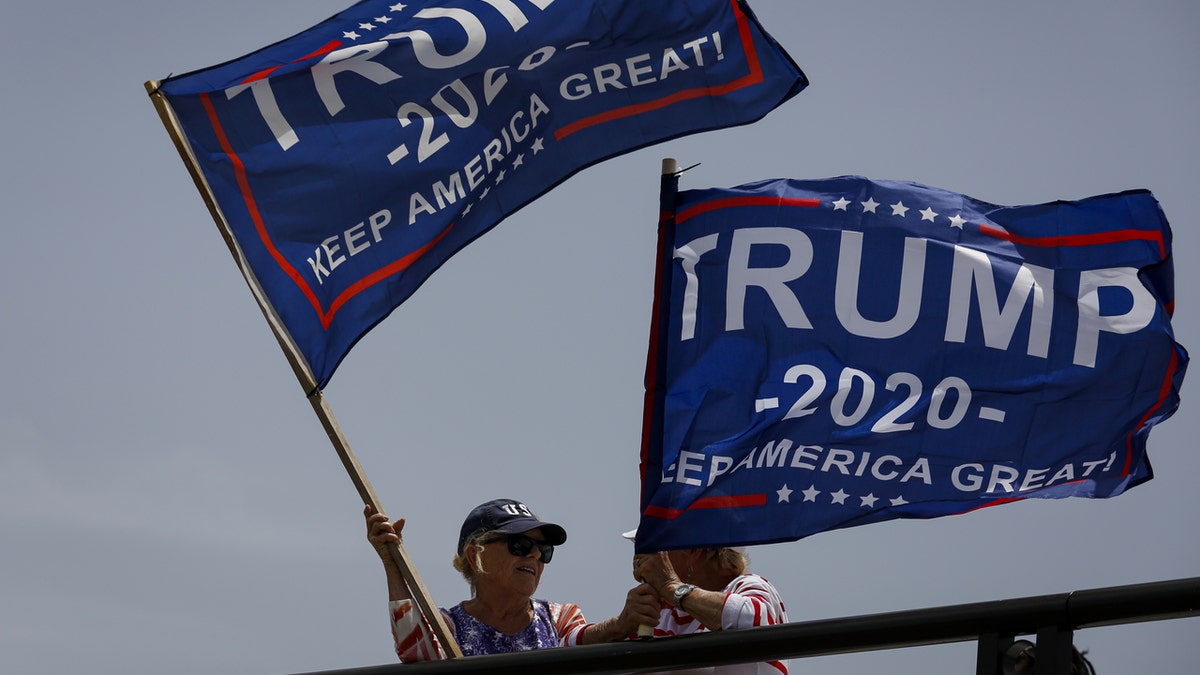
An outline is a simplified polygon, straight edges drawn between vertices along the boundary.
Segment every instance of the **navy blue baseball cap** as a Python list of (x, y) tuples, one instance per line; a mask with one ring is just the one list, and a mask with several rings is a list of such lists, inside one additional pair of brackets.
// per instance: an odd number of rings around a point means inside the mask
[(510, 499), (495, 499), (475, 507), (468, 515), (461, 528), (457, 551), (461, 555), (469, 538), (481, 532), (494, 531), (506, 534), (522, 533), (537, 528), (541, 528), (546, 543), (553, 545), (561, 545), (567, 540), (566, 530), (559, 525), (540, 520), (534, 512), (522, 502)]

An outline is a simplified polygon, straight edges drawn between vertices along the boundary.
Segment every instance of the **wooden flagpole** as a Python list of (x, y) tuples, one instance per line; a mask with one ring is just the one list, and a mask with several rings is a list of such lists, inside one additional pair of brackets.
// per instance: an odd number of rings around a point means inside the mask
[[(384, 513), (380, 502), (333, 414), (306, 361), (254, 275), (215, 198), (185, 138), (177, 117), (156, 81), (146, 81), (145, 87), (163, 123), (227, 245), (316, 414), (363, 501), (378, 513)], [(446, 622), (417, 573), (411, 559), (402, 545), (389, 544), (388, 548), (402, 575), (415, 602), (427, 620), (446, 654), (452, 658), (461, 657), (462, 653)]]

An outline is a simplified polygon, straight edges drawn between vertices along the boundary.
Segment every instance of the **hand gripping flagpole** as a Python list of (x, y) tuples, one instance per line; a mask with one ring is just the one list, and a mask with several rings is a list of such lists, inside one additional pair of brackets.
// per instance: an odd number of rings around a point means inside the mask
[[(316, 414), (363, 501), (377, 513), (384, 513), (379, 500), (333, 414), (310, 368), (253, 273), (186, 141), (177, 117), (156, 81), (146, 81), (145, 87), (165, 127), (198, 189), (227, 245)], [(415, 602), (430, 625), (436, 638), (449, 658), (461, 657), (462, 653), (441, 612), (434, 603), (402, 544), (388, 544), (388, 550), (399, 569)]]

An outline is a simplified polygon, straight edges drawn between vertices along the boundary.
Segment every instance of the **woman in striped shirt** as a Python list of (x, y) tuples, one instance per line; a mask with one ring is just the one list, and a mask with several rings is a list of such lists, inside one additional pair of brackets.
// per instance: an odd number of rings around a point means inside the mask
[[(748, 562), (743, 549), (726, 547), (679, 550), (634, 556), (634, 578), (653, 588), (663, 606), (653, 631), (654, 637), (659, 637), (780, 624), (788, 621), (781, 596), (772, 584), (762, 577), (746, 571)], [(678, 672), (724, 675), (788, 675), (788, 661), (767, 661), (727, 665)], [(632, 539), (636, 531), (623, 535)]]

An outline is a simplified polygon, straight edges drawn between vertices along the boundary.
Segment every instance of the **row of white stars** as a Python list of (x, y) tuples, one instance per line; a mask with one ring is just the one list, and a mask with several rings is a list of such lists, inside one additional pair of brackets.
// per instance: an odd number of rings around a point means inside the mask
[[(483, 189), (476, 200), (466, 205), (461, 212), (462, 217), (468, 215), (475, 205), (487, 197), (491, 189), (491, 185)], [(544, 150), (544, 139), (541, 137), (537, 137), (529, 148), (535, 156)], [(519, 153), (514, 159), (510, 169), (516, 170), (524, 166), (525, 162), (525, 153)], [(496, 175), (494, 185), (498, 185), (504, 181), (507, 175), (507, 170), (501, 169)]]
[[(387, 24), (393, 19), (385, 15), (373, 18), (374, 23), (368, 22), (360, 23), (357, 28), (364, 31), (371, 31), (378, 27), (376, 24)], [(343, 32), (343, 37), (349, 40), (356, 40), (363, 36), (353, 30)], [(389, 7), (389, 10), (394, 13), (400, 13), (408, 6), (402, 3), (398, 3)]]
[[(891, 215), (903, 218), (911, 208), (904, 205), (901, 199), (890, 205)], [(877, 207), (883, 206), (870, 197), (865, 201), (859, 202), (864, 212), (868, 212), (878, 214)], [(940, 214), (934, 211), (929, 206), (920, 211), (922, 221), (934, 222)], [(967, 221), (960, 213), (948, 218), (950, 226), (961, 230)], [(848, 207), (852, 202), (842, 197), (832, 203), (835, 211), (848, 211)]]
[[(831, 504), (847, 505), (846, 501), (851, 495), (840, 488), (835, 492), (830, 493)], [(799, 493), (803, 495), (803, 502), (817, 502), (817, 498), (822, 492), (813, 485)], [(784, 484), (782, 488), (776, 491), (778, 496), (778, 503), (791, 503), (790, 496), (794, 491)], [(871, 493), (860, 497), (860, 506), (866, 508), (874, 508), (876, 503), (880, 498)], [(910, 503), (901, 496), (888, 500), (891, 506), (899, 506)]]

